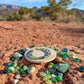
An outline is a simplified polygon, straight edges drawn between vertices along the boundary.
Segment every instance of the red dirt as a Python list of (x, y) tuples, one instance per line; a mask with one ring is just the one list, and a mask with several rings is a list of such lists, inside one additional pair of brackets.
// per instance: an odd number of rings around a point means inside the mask
[[(3, 21), (5, 22), (0, 22), (0, 84), (11, 84), (11, 80), (14, 79), (14, 74), (3, 74), (3, 70), (5, 67), (5, 63), (10, 61), (9, 56), (15, 52), (13, 51), (16, 51), (22, 48), (24, 48), (33, 44), (35, 44), (37, 46), (42, 45), (46, 45), (53, 46), (59, 49), (66, 47), (74, 51), (78, 56), (81, 60), (81, 62), (79, 63), (75, 63), (71, 61), (68, 62), (69, 66), (69, 71), (66, 75), (65, 73), (64, 80), (61, 82), (57, 84), (74, 84), (72, 83), (78, 84), (82, 84), (84, 81), (84, 73), (79, 72), (77, 69), (80, 65), (84, 65), (84, 25), (82, 24), (71, 23), (67, 24), (63, 23), (52, 23), (54, 22), (48, 23), (36, 21), (25, 21), (13, 22), (9, 22)], [(35, 64), (30, 65), (36, 67), (36, 69), (35, 73), (31, 74), (29, 74), (25, 77), (21, 78), (19, 84), (44, 84), (44, 83), (39, 76), (39, 72), (45, 69), (45, 64), (41, 64), (37, 65)], [(27, 64), (25, 59), (23, 57), (22, 62), (25, 62), (23, 63)]]

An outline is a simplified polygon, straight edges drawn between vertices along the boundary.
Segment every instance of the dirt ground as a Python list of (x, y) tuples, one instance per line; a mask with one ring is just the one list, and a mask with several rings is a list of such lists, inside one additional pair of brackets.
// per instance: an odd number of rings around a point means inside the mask
[[(11, 84), (11, 80), (15, 79), (14, 78), (14, 74), (4, 74), (3, 72), (5, 67), (5, 63), (10, 61), (10, 58), (9, 58), (14, 52), (18, 50), (29, 46), (33, 44), (37, 45), (35, 46), (45, 45), (52, 46), (61, 50), (61, 49), (65, 47), (70, 49), (71, 51), (75, 52), (81, 61), (78, 63), (70, 61), (66, 62), (69, 64), (69, 70), (64, 76), (64, 78), (62, 82), (56, 83), (59, 84), (84, 84), (84, 73), (82, 73), (78, 71), (78, 67), (82, 65), (84, 66), (84, 24), (70, 23), (57, 23), (51, 22), (45, 23), (47, 22), (33, 21), (27, 21), (11, 22), (1, 21), (0, 24), (0, 84)], [(39, 76), (39, 72), (44, 70), (45, 68), (45, 64), (30, 64), (31, 66), (35, 66), (36, 68), (36, 69), (35, 73), (31, 74), (29, 74), (25, 77), (23, 77), (21, 78), (19, 83), (17, 84), (45, 84), (41, 79)], [(22, 61), (23, 63), (28, 64), (28, 63), (23, 57)]]

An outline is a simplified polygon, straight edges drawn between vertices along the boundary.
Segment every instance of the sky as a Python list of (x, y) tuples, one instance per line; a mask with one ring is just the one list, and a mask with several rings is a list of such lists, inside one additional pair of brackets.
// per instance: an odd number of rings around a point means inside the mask
[[(35, 7), (39, 7), (40, 8), (42, 6), (48, 6), (47, 0), (0, 0), (0, 4), (12, 4), (17, 5), (23, 7), (21, 6), (30, 8)], [(74, 8), (78, 8), (84, 10), (84, 0), (72, 0), (73, 4), (69, 6), (69, 9), (72, 9), (74, 6)], [(59, 0), (57, 0), (57, 1), (58, 1)]]

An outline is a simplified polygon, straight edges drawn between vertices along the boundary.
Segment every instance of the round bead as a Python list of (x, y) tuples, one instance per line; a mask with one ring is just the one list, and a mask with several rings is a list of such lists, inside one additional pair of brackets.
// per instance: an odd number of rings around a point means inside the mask
[(19, 79), (20, 78), (20, 74), (18, 74), (14, 77), (17, 79)]
[(56, 77), (57, 81), (62, 81), (62, 76), (59, 75)]
[(42, 72), (40, 72), (40, 76), (42, 77), (46, 76), (46, 73)]
[(35, 71), (35, 67), (32, 67), (28, 69), (28, 73), (33, 73)]
[(46, 84), (52, 84), (52, 81), (50, 80), (45, 81)]
[(59, 56), (63, 56), (63, 52), (59, 51), (58, 54)]
[(81, 60), (79, 58), (75, 58), (74, 61), (75, 62), (79, 62)]
[(43, 77), (44, 82), (45, 81), (50, 79), (52, 77), (49, 75), (47, 75)]
[(56, 83), (57, 81), (55, 77), (52, 77), (51, 80), (53, 83)]

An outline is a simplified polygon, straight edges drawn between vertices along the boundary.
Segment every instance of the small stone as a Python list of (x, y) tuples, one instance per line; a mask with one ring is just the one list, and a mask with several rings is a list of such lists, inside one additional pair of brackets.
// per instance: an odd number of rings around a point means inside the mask
[(52, 74), (56, 72), (56, 69), (51, 69), (48, 71)]
[(48, 69), (49, 67), (50, 69), (54, 67), (52, 65), (48, 65)]
[(47, 69), (46, 74), (46, 75), (50, 75), (50, 73)]
[(35, 67), (32, 67), (28, 69), (28, 73), (33, 73), (35, 71)]
[(43, 77), (47, 76), (46, 75), (46, 73), (42, 72), (40, 72), (40, 76)]
[(60, 57), (58, 57), (58, 61), (60, 61), (61, 63), (62, 59), (61, 57)]
[(56, 57), (55, 61), (59, 63), (63, 62), (62, 61), (62, 58), (60, 57)]
[(16, 67), (17, 67), (17, 63), (14, 63), (13, 66)]
[(6, 63), (8, 67), (10, 64), (11, 66), (14, 65), (10, 62)]
[(52, 77), (51, 80), (53, 83), (56, 83), (57, 81), (55, 77)]
[(12, 82), (14, 84), (16, 84), (20, 81), (17, 79), (16, 79), (12, 80)]
[(19, 79), (20, 78), (20, 74), (18, 74), (14, 77), (17, 79)]
[(66, 51), (65, 53), (64, 51), (63, 56), (66, 55), (64, 56), (69, 56), (69, 55)]
[(61, 56), (63, 56), (63, 52), (59, 51), (58, 50), (58, 55)]
[(23, 69), (24, 71), (28, 69), (28, 67), (27, 66), (23, 66)]
[(79, 58), (75, 58), (74, 61), (75, 62), (79, 62), (81, 60)]
[(13, 57), (10, 59), (13, 61), (15, 61), (15, 58)]
[(55, 74), (56, 76), (60, 75), (63, 76), (63, 74), (57, 71)]
[(56, 64), (56, 69), (62, 73), (65, 73), (68, 69), (68, 64), (64, 63), (66, 64)]
[(54, 64), (55, 63), (51, 62), (48, 64), (53, 66)]
[(19, 70), (20, 74), (21, 73), (24, 71), (21, 67)]
[(73, 55), (73, 59), (77, 58), (78, 56), (75, 55), (74, 57)]
[(12, 72), (13, 74), (15, 70), (16, 69), (12, 66), (8, 68), (8, 71)]
[(45, 81), (46, 84), (52, 84), (52, 81), (50, 80)]
[(23, 56), (18, 52), (17, 51), (14, 55), (15, 58), (21, 58)]
[(62, 76), (58, 75), (56, 78), (57, 81), (62, 81)]
[(65, 52), (69, 52), (69, 49), (68, 48), (64, 48), (60, 51)]
[(35, 44), (34, 44), (30, 47), (35, 47)]
[(52, 77), (49, 75), (47, 75), (43, 77), (44, 82), (45, 81), (50, 79)]
[(25, 49), (21, 49), (19, 52), (20, 54), (24, 55), (25, 51)]
[(69, 56), (75, 56), (75, 53), (71, 52), (69, 52)]
[(56, 79), (56, 75), (55, 74), (51, 74), (51, 77), (55, 77)]
[(78, 70), (81, 72), (84, 72), (84, 66), (80, 66)]

